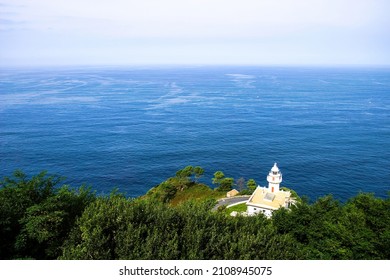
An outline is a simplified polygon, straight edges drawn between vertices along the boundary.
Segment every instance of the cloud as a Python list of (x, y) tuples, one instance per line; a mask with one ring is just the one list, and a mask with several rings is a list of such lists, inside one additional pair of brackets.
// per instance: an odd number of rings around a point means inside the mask
[(146, 0), (142, 1), (124, 0), (105, 1), (101, 0), (58, 0), (54, 1), (40, 0), (4, 1), (8, 11), (19, 12), (14, 16), (14, 20), (31, 22), (31, 28), (50, 28), (80, 32), (122, 36), (143, 37), (209, 37), (236, 37), (269, 35), (276, 32), (285, 34), (294, 30), (299, 30), (315, 26), (357, 27), (371, 23), (378, 18), (382, 1), (356, 0), (352, 1), (346, 0), (314, 0), (310, 1), (296, 0), (277, 0), (273, 1), (263, 0), (245, 0), (241, 1), (231, 0), (190, 0), (186, 1), (178, 0)]
[(331, 63), (354, 54), (348, 61), (359, 60), (366, 63), (371, 63), (375, 60), (390, 63), (388, 52), (390, 45), (389, 34), (390, 18), (386, 13), (390, 8), (390, 2), (383, 0), (224, 0), (110, 0), (2, 0), (0, 15), (0, 40), (5, 43), (0, 45), (0, 59), (11, 64), (18, 60), (22, 62), (26, 60), (48, 62), (116, 63), (122, 61), (126, 63), (184, 63), (201, 62), (260, 63), (276, 61), (275, 63), (323, 60)]

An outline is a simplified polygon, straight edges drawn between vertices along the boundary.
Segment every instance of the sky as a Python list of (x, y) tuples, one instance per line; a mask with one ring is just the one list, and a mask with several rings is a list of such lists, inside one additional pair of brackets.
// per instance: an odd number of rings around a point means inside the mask
[(73, 65), (185, 65), (189, 64), (204, 65), (342, 65), (390, 65), (390, 0), (384, 0), (0, 0), (0, 66)]

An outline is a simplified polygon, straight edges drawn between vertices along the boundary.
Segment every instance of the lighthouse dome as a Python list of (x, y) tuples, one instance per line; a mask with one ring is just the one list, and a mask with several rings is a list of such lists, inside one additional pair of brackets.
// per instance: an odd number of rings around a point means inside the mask
[(272, 172), (279, 172), (279, 168), (277, 167), (277, 163), (274, 163), (274, 165), (271, 169)]

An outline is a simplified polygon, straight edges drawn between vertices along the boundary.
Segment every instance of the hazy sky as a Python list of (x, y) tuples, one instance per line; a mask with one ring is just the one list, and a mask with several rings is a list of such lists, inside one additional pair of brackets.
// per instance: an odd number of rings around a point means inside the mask
[(0, 65), (41, 65), (86, 64), (122, 65), (143, 64), (246, 64), (267, 65), (272, 64), (337, 65), (341, 64), (390, 65), (390, 0), (384, 0), (0, 0)]

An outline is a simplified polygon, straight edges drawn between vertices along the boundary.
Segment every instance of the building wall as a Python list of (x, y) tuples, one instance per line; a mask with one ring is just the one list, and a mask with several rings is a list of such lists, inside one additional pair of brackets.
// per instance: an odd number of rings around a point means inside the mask
[(256, 207), (248, 205), (247, 210), (247, 212), (249, 216), (261, 213), (263, 213), (265, 216), (270, 217), (272, 216), (272, 210), (266, 209), (267, 208)]

